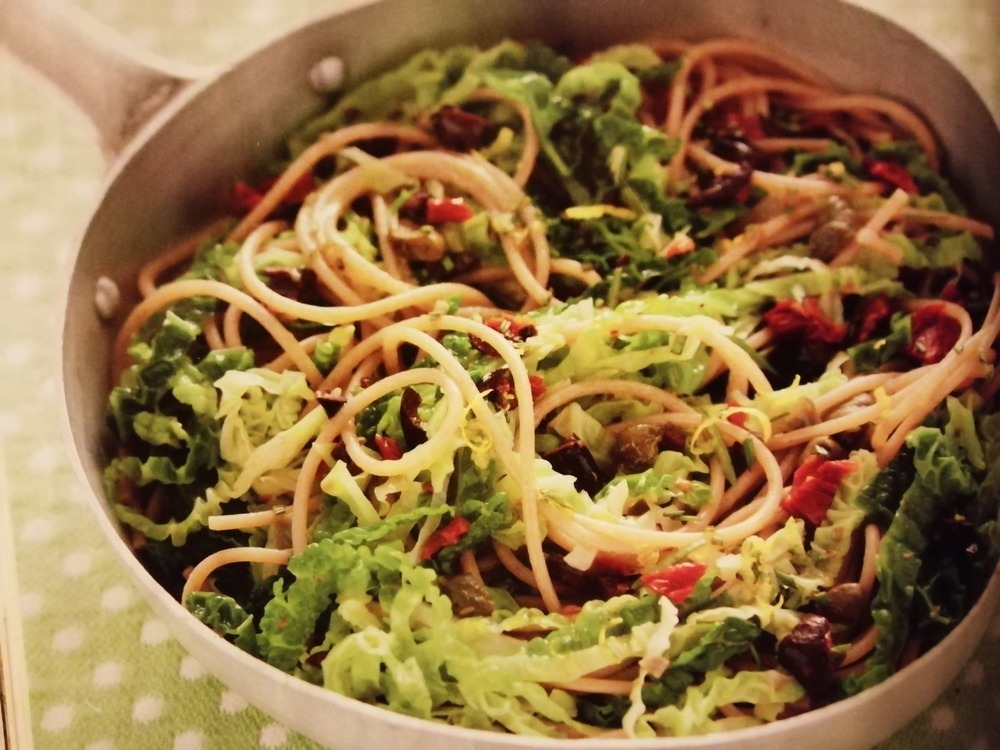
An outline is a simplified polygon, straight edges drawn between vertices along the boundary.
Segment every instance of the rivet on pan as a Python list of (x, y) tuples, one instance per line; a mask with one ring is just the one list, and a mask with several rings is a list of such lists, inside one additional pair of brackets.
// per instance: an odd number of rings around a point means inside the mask
[(334, 55), (322, 59), (311, 68), (309, 75), (309, 81), (316, 91), (322, 93), (330, 93), (338, 90), (343, 86), (345, 72), (343, 59)]
[(101, 319), (106, 321), (113, 319), (118, 310), (120, 302), (120, 292), (117, 284), (111, 279), (105, 276), (100, 276), (95, 285), (95, 289), (94, 302), (96, 310)]

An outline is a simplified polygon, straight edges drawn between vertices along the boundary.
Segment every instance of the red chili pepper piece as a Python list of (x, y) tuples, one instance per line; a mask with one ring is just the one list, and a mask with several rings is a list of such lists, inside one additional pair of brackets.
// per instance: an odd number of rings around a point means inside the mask
[[(264, 196), (276, 182), (278, 178), (268, 178), (254, 185), (239, 181), (234, 184), (232, 200), (233, 209), (240, 213), (248, 213), (258, 205)], [(296, 181), (282, 199), (282, 205), (294, 205), (301, 204), (310, 193), (316, 189), (315, 179), (310, 172), (306, 172)]]
[(425, 543), (421, 551), (421, 560), (427, 560), (444, 548), (457, 544), (468, 532), (471, 526), (470, 520), (462, 516), (455, 516), (448, 524), (432, 533)]
[(848, 460), (830, 460), (818, 455), (811, 455), (795, 471), (791, 489), (781, 502), (781, 506), (789, 515), (806, 521), (814, 526), (819, 526), (825, 518), (836, 492), (844, 478), (859, 467), (855, 462)]
[(868, 174), (875, 179), (901, 189), (910, 194), (919, 194), (919, 189), (912, 176), (904, 166), (896, 162), (880, 160), (872, 160), (866, 163)]
[[(728, 422), (740, 428), (744, 428), (748, 421), (748, 415), (742, 411), (735, 411), (729, 414), (728, 414), (726, 418)], [(731, 407), (735, 407), (739, 406), (738, 402), (731, 400), (726, 403)]]
[(466, 221), (475, 215), (475, 211), (460, 198), (428, 198), (426, 204), (426, 223), (434, 225), (452, 222), (458, 223)]
[(914, 358), (926, 364), (938, 363), (956, 344), (961, 332), (960, 322), (945, 313), (945, 305), (941, 303), (932, 303), (916, 310), (911, 316), (910, 324), (911, 330), (910, 343), (907, 348), (907, 353)]
[(840, 343), (848, 333), (846, 325), (834, 322), (825, 316), (814, 297), (807, 297), (801, 303), (793, 300), (781, 300), (762, 316), (768, 328), (777, 336), (798, 338), (807, 342)]
[(309, 194), (316, 190), (317, 185), (312, 173), (307, 171), (296, 181), (282, 199), (282, 203), (287, 204), (299, 204), (303, 203)]
[(530, 383), (532, 399), (534, 400), (542, 396), (546, 390), (546, 386), (542, 377), (537, 375), (529, 375), (529, 383)]
[(403, 457), (404, 452), (396, 439), (388, 436), (377, 434), (374, 438), (376, 448), (383, 459), (388, 460), (397, 460)]
[(641, 579), (643, 584), (655, 593), (666, 597), (675, 604), (682, 604), (690, 594), (707, 569), (705, 564), (688, 561), (676, 564), (665, 569), (644, 575)]
[(231, 202), (234, 211), (241, 214), (249, 213), (259, 203), (263, 196), (263, 194), (255, 188), (247, 183), (242, 181), (237, 181), (233, 187)]

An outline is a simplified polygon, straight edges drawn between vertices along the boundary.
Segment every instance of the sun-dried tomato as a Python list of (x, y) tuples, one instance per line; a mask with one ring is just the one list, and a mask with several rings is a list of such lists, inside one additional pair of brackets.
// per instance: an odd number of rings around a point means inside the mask
[(932, 303), (919, 308), (912, 313), (910, 321), (910, 342), (906, 350), (908, 355), (926, 364), (938, 363), (957, 344), (961, 331), (961, 325), (955, 318), (945, 313), (944, 303)]
[(427, 435), (418, 411), (421, 404), (421, 397), (414, 388), (408, 387), (403, 390), (400, 405), (400, 426), (407, 444), (408, 448), (413, 448), (427, 441)]
[(883, 295), (878, 295), (866, 301), (860, 312), (857, 327), (856, 341), (861, 342), (869, 340), (873, 335), (880, 324), (890, 316), (892, 308), (888, 299)]
[(791, 516), (802, 519), (815, 526), (819, 526), (824, 520), (842, 480), (848, 475), (857, 469), (857, 464), (849, 459), (830, 460), (818, 455), (811, 455), (795, 471), (791, 489), (781, 502), (781, 507)]
[(704, 574), (707, 568), (705, 564), (689, 561), (676, 564), (662, 570), (642, 576), (642, 583), (653, 592), (666, 597), (675, 604), (682, 604), (692, 592), (695, 586)]
[(578, 489), (586, 492), (592, 496), (596, 495), (607, 483), (607, 479), (586, 444), (578, 437), (574, 435), (566, 439), (558, 447), (543, 454), (542, 457), (550, 463), (555, 471), (575, 478), (575, 484)]
[(437, 139), (447, 148), (462, 151), (469, 151), (486, 145), (495, 138), (496, 127), (494, 123), (479, 115), (451, 106), (440, 108), (431, 117), (431, 129)]
[(833, 344), (840, 343), (847, 335), (847, 326), (830, 320), (821, 310), (815, 297), (807, 297), (801, 302), (790, 300), (780, 300), (763, 315), (764, 322), (774, 335), (781, 338), (793, 338), (812, 343), (820, 342)]

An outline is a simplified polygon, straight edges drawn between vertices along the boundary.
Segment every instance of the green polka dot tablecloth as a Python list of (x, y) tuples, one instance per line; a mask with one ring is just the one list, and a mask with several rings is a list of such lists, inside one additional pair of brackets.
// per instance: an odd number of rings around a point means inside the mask
[[(17, 706), (13, 715), (15, 747), (64, 750), (258, 748), (270, 750), (315, 747), (219, 683), (179, 645), (143, 601), (101, 535), (72, 472), (58, 412), (59, 284), (73, 261), (73, 243), (100, 195), (104, 165), (93, 129), (57, 92), (0, 50), (0, 406), (0, 589), (9, 641), (16, 645), (4, 665)], [(158, 3), (129, 0), (76, 0), (78, 5), (140, 46), (188, 63), (207, 64), (230, 60), (273, 34), (335, 4), (330, 0), (174, 0)], [(887, 749), (1000, 747), (1000, 623), (996, 623), (957, 680), (926, 713), (884, 745)], [(900, 21), (934, 44), (959, 65), (986, 98), (995, 113), (1000, 113), (1000, 74), (995, 47), (1000, 35), (1000, 4), (995, 0), (863, 0), (862, 4)]]

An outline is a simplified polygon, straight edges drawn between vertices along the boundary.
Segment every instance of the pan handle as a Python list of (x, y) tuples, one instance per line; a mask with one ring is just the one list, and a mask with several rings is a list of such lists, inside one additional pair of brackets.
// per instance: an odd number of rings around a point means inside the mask
[(97, 129), (105, 156), (110, 158), (120, 153), (142, 126), (186, 85), (207, 75), (207, 70), (177, 64), (135, 47), (72, 4), (53, 0), (1, 0), (0, 5), (0, 44), (55, 84), (79, 106)]

